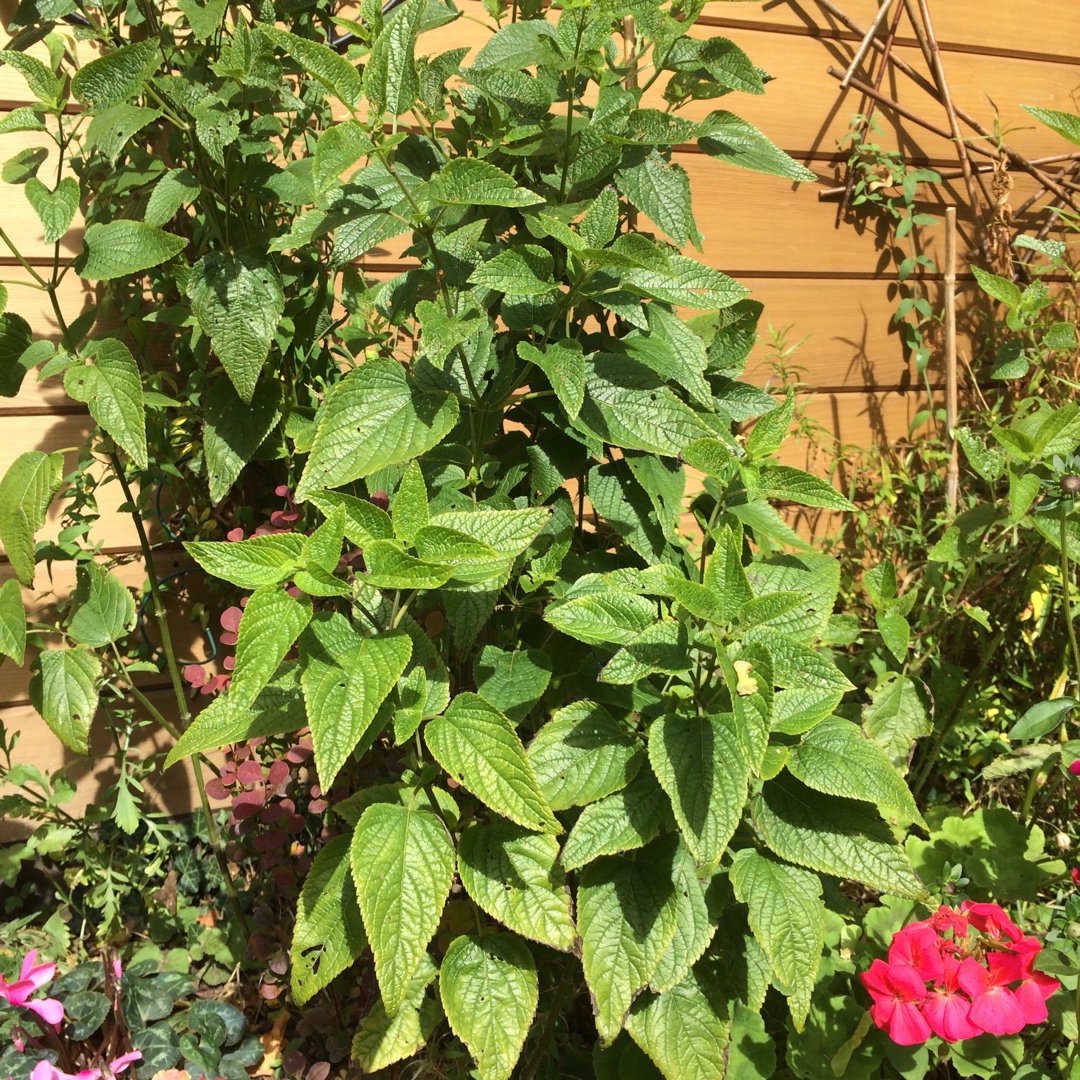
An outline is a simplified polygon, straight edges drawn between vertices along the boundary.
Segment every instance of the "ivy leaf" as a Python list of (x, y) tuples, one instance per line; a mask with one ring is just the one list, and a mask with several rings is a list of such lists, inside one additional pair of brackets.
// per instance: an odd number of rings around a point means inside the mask
[(459, 841), (459, 872), (463, 886), (479, 907), (516, 933), (565, 952), (572, 951), (577, 935), (571, 913), (571, 904), (562, 869), (558, 865), (559, 845), (553, 836), (535, 833), (499, 818), (488, 824), (474, 824), (464, 830)]
[(425, 960), (427, 947), (438, 926), (454, 875), (454, 849), (442, 823), (429, 811), (381, 802), (368, 807), (357, 824), (351, 844), (351, 863), (363, 922), (374, 954), (376, 974), (386, 1015), (393, 1017), (407, 1000), (411, 984)]
[(33, 588), (35, 561), (35, 534), (43, 526), (49, 505), (63, 483), (63, 456), (60, 452), (49, 454), (39, 451), (27, 451), (15, 459), (0, 482), (0, 540), (10, 563), (20, 582), (28, 588)]
[(701, 717), (674, 713), (659, 717), (649, 731), (649, 759), (657, 778), (669, 797), (686, 845), (695, 857), (704, 876), (710, 876), (717, 869), (742, 815), (750, 772), (731, 714)]
[(821, 897), (821, 882), (817, 875), (779, 862), (748, 848), (734, 854), (730, 875), (737, 901), (747, 904), (750, 926), (769, 961), (777, 980), (787, 990), (796, 1031), (802, 1031), (809, 1010), (825, 937), (825, 907)]
[(250, 403), (244, 403), (230, 382), (218, 378), (209, 387), (202, 400), (204, 419), (203, 443), (211, 503), (218, 503), (229, 491), (243, 469), (279, 422), (281, 393), (280, 384), (268, 380), (260, 383), (255, 388)]
[(653, 1061), (667, 1080), (714, 1080), (728, 1075), (729, 1024), (711, 1001), (713, 994), (706, 994), (698, 977), (692, 973), (684, 982), (661, 995), (640, 998), (628, 1017), (626, 1027), (632, 1038)]
[(293, 996), (298, 1005), (303, 1005), (360, 957), (367, 944), (350, 869), (350, 835), (340, 835), (331, 839), (317, 853), (306, 876), (297, 907), (291, 950), (291, 984)]
[(767, 498), (797, 503), (801, 505), (843, 511), (855, 511), (855, 506), (826, 481), (803, 470), (781, 465), (771, 465), (762, 468), (759, 476), (758, 493)]
[(408, 989), (404, 1001), (393, 1017), (388, 1016), (381, 999), (376, 1001), (367, 1015), (361, 1020), (360, 1027), (352, 1042), (351, 1056), (365, 1073), (375, 1073), (411, 1056), (423, 1047), (442, 1016), (441, 1006), (426, 991), (438, 972), (432, 958), (425, 953)]
[(536, 365), (547, 377), (557, 397), (571, 420), (577, 417), (584, 399), (585, 381), (585, 358), (579, 343), (569, 340), (550, 343), (542, 350), (527, 342), (523, 341), (518, 344), (517, 351), (520, 358)]
[(913, 899), (924, 899), (927, 894), (902, 847), (878, 815), (864, 805), (849, 799), (821, 795), (791, 778), (781, 777), (765, 783), (760, 794), (752, 800), (752, 815), (769, 848), (782, 859), (811, 869), (860, 882), (879, 891)]
[(788, 771), (805, 784), (823, 793), (857, 799), (894, 812), (905, 820), (927, 827), (907, 786), (885, 751), (856, 725), (840, 718), (834, 717), (823, 721), (804, 736), (797, 746), (791, 747), (787, 762)]
[(99, 682), (103, 674), (102, 663), (95, 654), (84, 648), (43, 650), (38, 659), (38, 669), (31, 678), (29, 692), (31, 702), (51, 730), (69, 750), (82, 755), (88, 754), (88, 735), (99, 701)]
[(208, 574), (229, 582), (242, 589), (256, 589), (261, 586), (277, 584), (289, 579), (302, 564), (300, 560), (306, 537), (296, 534), (284, 533), (253, 537), (237, 542), (188, 541), (184, 543), (185, 550)]
[(12, 49), (0, 51), (0, 63), (10, 66), (22, 75), (35, 98), (45, 105), (54, 107), (60, 104), (61, 89), (60, 82), (54, 73), (40, 60), (25, 52)]
[(248, 253), (235, 255), (225, 252), (212, 252), (199, 260), (192, 269), (186, 289), (193, 312), (243, 402), (251, 403), (259, 375), (265, 363), (284, 309), (284, 295), (281, 281), (269, 257)]
[(558, 834), (562, 828), (544, 799), (523, 747), (510, 721), (478, 695), (471, 693), (457, 694), (444, 715), (429, 722), (425, 732), (425, 739), (432, 754), (447, 772), (494, 811), (531, 830)]
[(276, 47), (281, 49), (350, 110), (354, 109), (361, 99), (363, 88), (360, 74), (352, 64), (333, 50), (323, 44), (298, 36), (265, 23), (258, 23), (259, 32)]
[(473, 674), (479, 694), (514, 723), (520, 723), (547, 689), (552, 673), (551, 661), (547, 653), (539, 649), (526, 649), (508, 652), (490, 644), (482, 648), (473, 663)]
[(295, 598), (276, 585), (263, 585), (256, 589), (249, 597), (239, 624), (235, 654), (236, 660), (228, 695), (235, 708), (241, 709), (253, 704), (259, 693), (267, 684), (311, 618), (311, 600), (307, 597)]
[(601, 706), (589, 701), (578, 701), (556, 712), (550, 721), (540, 728), (526, 751), (542, 791), (552, 810), (562, 810), (577, 805), (587, 805), (624, 788), (635, 776), (642, 762), (641, 750), (626, 725), (617, 721)]
[(78, 564), (77, 575), (77, 586), (73, 599), (73, 610), (67, 630), (74, 640), (82, 645), (101, 647), (120, 640), (135, 624), (135, 604), (131, 593), (115, 575), (108, 572), (92, 561)]
[(299, 664), (295, 661), (285, 661), (250, 706), (240, 708), (228, 694), (218, 697), (199, 713), (168, 754), (164, 765), (167, 769), (183, 758), (205, 750), (213, 749), (259, 737), (269, 737), (295, 732), (308, 724), (299, 679)]
[(465, 1043), (477, 1064), (479, 1080), (508, 1080), (519, 1058), (538, 1004), (538, 979), (534, 961), (528, 947), (519, 939), (506, 933), (458, 936), (450, 945), (440, 967), (440, 992), (444, 1009), (452, 1031)]
[(637, 449), (675, 458), (690, 441), (710, 435), (711, 431), (690, 407), (677, 398), (650, 369), (622, 355), (600, 354), (593, 358), (586, 376), (586, 396), (579, 414), (580, 419), (604, 441), (624, 449)]
[(578, 923), (582, 941), (582, 964), (593, 1001), (598, 1033), (603, 1046), (609, 1045), (619, 1033), (635, 996), (647, 985), (675, 934), (678, 898), (671, 878), (676, 846), (668, 836), (633, 856), (609, 856), (591, 863), (581, 873), (577, 897)]
[(322, 788), (328, 791), (335, 777), (373, 721), (380, 706), (397, 684), (412, 654), (412, 640), (402, 630), (389, 630), (372, 637), (362, 637), (341, 614), (320, 613), (311, 622), (300, 640), (301, 683), (312, 733), (317, 771)]
[(572, 828), (562, 851), (561, 860), (566, 871), (576, 869), (602, 856), (616, 854), (641, 848), (657, 836), (663, 823), (671, 817), (671, 807), (665, 794), (648, 766), (642, 766), (635, 777), (624, 789), (585, 807)]
[(10, 312), (0, 313), (0, 396), (14, 397), (18, 394), (27, 371), (31, 365), (27, 362), (30, 355), (28, 351), (33, 343), (33, 336), (30, 326), (22, 317)]
[(75, 99), (91, 109), (100, 110), (133, 97), (139, 92), (146, 80), (159, 64), (159, 43), (155, 36), (137, 43), (125, 45), (94, 60), (80, 68), (72, 78), (71, 91)]
[(815, 173), (782, 150), (755, 127), (731, 112), (719, 110), (711, 113), (700, 126), (697, 144), (701, 151), (711, 157), (745, 169), (798, 182), (814, 182), (817, 178)]
[(441, 442), (458, 421), (458, 399), (446, 393), (426, 393), (420, 390), (397, 361), (379, 357), (369, 360), (349, 374), (331, 390), (319, 415), (317, 429), (309, 458), (295, 496), (302, 501), (321, 488), (340, 486), (389, 466), (420, 456)]
[(869, 692), (870, 700), (863, 708), (861, 717), (863, 729), (889, 756), (895, 768), (904, 776), (907, 772), (914, 740), (932, 734), (933, 727), (914, 680), (897, 672), (890, 672)]
[(86, 255), (79, 274), (86, 280), (110, 280), (120, 277), (126, 277), (159, 265), (180, 254), (187, 246), (187, 240), (138, 221), (127, 219), (117, 219), (108, 223), (96, 222), (87, 227), (84, 237)]
[(675, 934), (650, 980), (649, 988), (657, 993), (665, 993), (685, 980), (693, 967), (704, 954), (717, 929), (707, 901), (705, 884), (700, 880), (693, 856), (684, 844), (680, 844), (674, 863), (673, 881), (678, 899)]
[(455, 157), (445, 164), (428, 184), (426, 193), (435, 203), (452, 206), (489, 206), (524, 207), (544, 202), (543, 198), (524, 188), (519, 187), (513, 177), (489, 162), (475, 158)]
[(165, 172), (153, 187), (143, 216), (146, 224), (156, 227), (164, 226), (172, 219), (180, 208), (195, 201), (201, 192), (201, 187), (195, 176), (185, 169), (175, 168)]
[(66, 177), (59, 182), (55, 190), (50, 191), (43, 182), (34, 177), (29, 177), (23, 187), (27, 198), (42, 223), (45, 243), (55, 243), (67, 233), (78, 207), (79, 199), (79, 184), (73, 177)]
[(125, 344), (113, 337), (90, 342), (85, 354), (92, 362), (68, 367), (64, 374), (64, 387), (70, 397), (88, 404), (92, 417), (132, 459), (140, 469), (149, 467), (145, 425), (145, 399), (139, 367)]
[(0, 656), (6, 656), (12, 659), (18, 667), (22, 667), (25, 653), (26, 635), (26, 616), (19, 582), (15, 579), (9, 579), (0, 586)]

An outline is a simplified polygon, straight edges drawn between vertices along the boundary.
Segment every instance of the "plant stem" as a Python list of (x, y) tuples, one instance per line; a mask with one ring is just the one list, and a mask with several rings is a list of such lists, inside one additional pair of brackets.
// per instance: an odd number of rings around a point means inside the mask
[(1071, 569), (1068, 551), (1067, 517), (1065, 512), (1062, 508), (1059, 512), (1060, 532), (1060, 562), (1062, 574), (1062, 583), (1064, 614), (1070, 642), (1074, 667), (1072, 680), (1080, 686), (1080, 648), (1078, 644), (1072, 616), (1070, 580)]

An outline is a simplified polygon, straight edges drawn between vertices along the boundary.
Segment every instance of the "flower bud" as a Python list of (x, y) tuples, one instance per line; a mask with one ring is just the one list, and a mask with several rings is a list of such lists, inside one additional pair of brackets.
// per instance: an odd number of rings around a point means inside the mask
[(1063, 496), (1071, 497), (1080, 494), (1080, 475), (1070, 473), (1061, 477), (1060, 482), (1060, 489)]

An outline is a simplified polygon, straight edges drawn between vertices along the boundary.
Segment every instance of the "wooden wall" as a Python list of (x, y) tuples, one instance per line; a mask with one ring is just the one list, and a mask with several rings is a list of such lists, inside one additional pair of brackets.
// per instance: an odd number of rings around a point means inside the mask
[[(797, 185), (728, 167), (688, 149), (677, 153), (694, 182), (696, 219), (706, 236), (704, 259), (746, 284), (765, 305), (765, 324), (788, 329), (789, 342), (807, 338), (793, 357), (819, 392), (809, 402), (809, 413), (846, 444), (866, 445), (902, 438), (924, 402), (917, 377), (889, 323), (895, 300), (891, 260), (876, 231), (836, 223), (836, 204), (819, 202), (817, 187), (836, 184), (836, 144), (862, 103), (857, 92), (840, 93), (826, 66), (847, 67), (858, 37), (822, 12), (815, 0), (767, 0), (763, 3), (713, 3), (695, 33), (729, 36), (775, 78), (762, 98), (736, 94), (722, 104), (748, 119), (817, 173), (822, 183)], [(954, 100), (992, 129), (996, 105), (1012, 146), (1032, 158), (1066, 152), (1064, 141), (1034, 124), (1020, 104), (1073, 110), (1080, 81), (1080, 40), (1074, 0), (929, 0)], [(56, 386), (39, 387), (31, 377), (17, 399), (0, 399), (0, 474), (23, 450), (75, 448), (90, 428), (85, 409), (66, 400)], [(51, 769), (63, 763), (65, 753), (37, 719), (27, 700), (25, 676), (8, 662), (0, 668), (0, 717), (9, 729), (23, 730), (23, 757)], [(914, 163), (953, 169), (957, 161), (952, 144), (882, 109), (878, 114), (890, 141)], [(32, 263), (52, 263), (37, 222), (18, 186), (0, 188), (0, 223)], [(102, 492), (102, 518), (96, 534), (110, 553), (132, 552), (137, 546), (131, 520), (116, 511), (115, 485)], [(43, 293), (10, 285), (9, 309), (26, 316), (38, 334), (57, 337), (57, 327)], [(901, 74), (888, 76), (883, 88), (909, 108), (946, 127), (942, 109)], [(481, 44), (485, 36), (474, 21), (461, 20), (422, 39), (426, 52)], [(940, 214), (948, 204), (958, 204), (965, 243), (971, 231), (962, 188), (958, 180), (925, 192), (925, 211)], [(0, 114), (28, 101), (23, 79), (8, 67), (0, 67)], [(70, 315), (97, 301), (93, 287), (68, 274), (60, 301)], [(363, 265), (376, 276), (397, 272), (403, 264), (398, 243), (368, 254)], [(169, 807), (184, 806), (191, 795), (189, 777), (174, 769), (162, 796)], [(870, 25), (878, 0), (841, 0), (839, 5), (862, 26)], [(749, 375), (763, 384), (770, 376), (770, 353), (764, 338), (752, 356)], [(39, 139), (35, 132), (0, 136), (0, 162)], [(927, 70), (915, 41), (901, 34), (896, 52), (920, 71)], [(0, 250), (0, 278), (16, 281), (29, 277), (5, 248)], [(934, 257), (941, 256), (940, 228), (924, 230), (925, 249)], [(82, 243), (76, 229), (61, 244), (64, 257), (76, 256)], [(1035, 190), (1027, 177), (1017, 176), (1013, 206)], [(55, 586), (61, 596), (70, 588), (70, 572), (57, 568)], [(965, 265), (960, 298), (970, 304), (973, 286)], [(135, 559), (123, 571), (135, 585), (144, 569)], [(1044, 220), (1037, 208), (1018, 224), (1036, 229)], [(0, 0), (0, 17), (5, 25), (15, 9), (14, 0)], [(161, 553), (163, 571), (179, 564), (176, 550)], [(931, 385), (940, 391), (940, 364), (931, 364)], [(482, 15), (478, 0), (462, 0), (472, 14)], [(792, 448), (793, 463), (805, 462), (805, 448)], [(92, 799), (97, 787), (88, 781), (81, 790)], [(0, 581), (11, 574), (0, 556)], [(60, 525), (53, 517), (46, 532), (53, 535)]]

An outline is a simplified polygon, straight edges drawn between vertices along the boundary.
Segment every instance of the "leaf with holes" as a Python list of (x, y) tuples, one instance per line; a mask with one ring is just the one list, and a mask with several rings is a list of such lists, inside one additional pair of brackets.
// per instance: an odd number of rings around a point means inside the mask
[(559, 845), (555, 837), (530, 831), (504, 820), (496, 819), (488, 824), (472, 824), (461, 835), (458, 852), (461, 881), (469, 895), (483, 910), (516, 933), (563, 951), (572, 951), (577, 935), (564, 874), (558, 863)]
[(513, 935), (490, 933), (461, 936), (452, 941), (440, 967), (440, 992), (444, 1009), (452, 1031), (465, 1043), (476, 1062), (479, 1080), (508, 1080), (519, 1058), (538, 1004), (538, 981), (535, 963), (527, 946)]
[(89, 728), (97, 710), (99, 697), (99, 682), (103, 674), (102, 663), (95, 654), (84, 648), (70, 649), (46, 649), (38, 657), (38, 669), (31, 678), (29, 692), (31, 702), (51, 730), (67, 748), (78, 754), (87, 754)]

